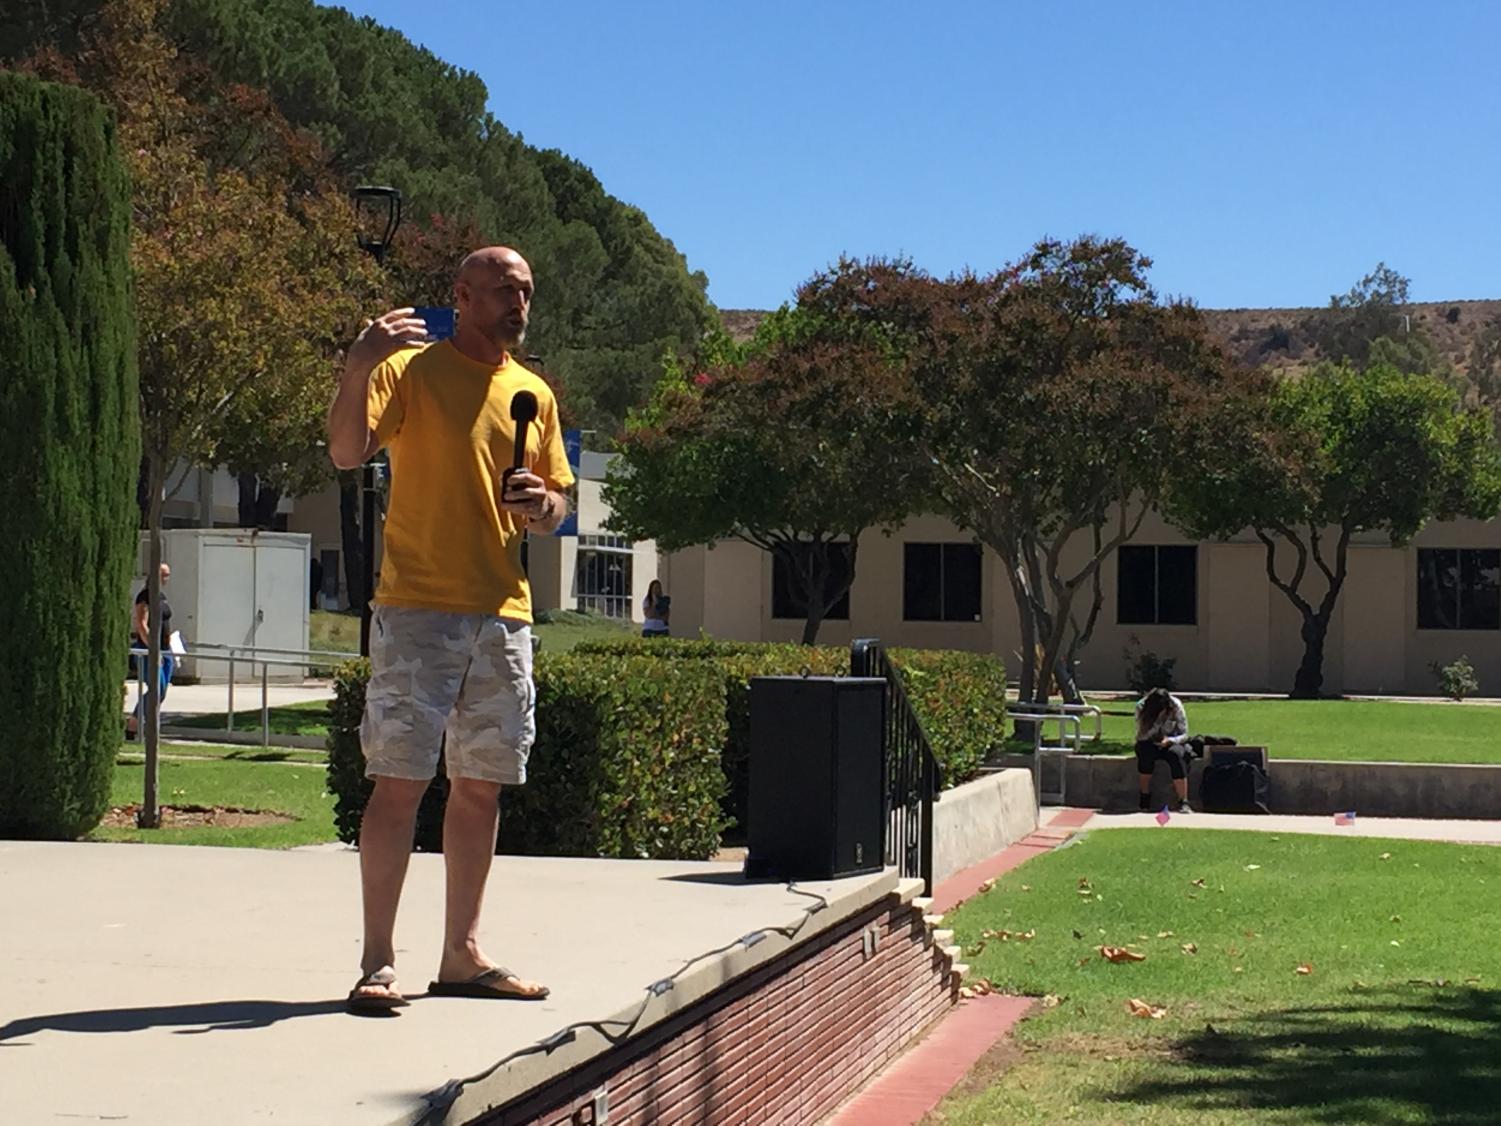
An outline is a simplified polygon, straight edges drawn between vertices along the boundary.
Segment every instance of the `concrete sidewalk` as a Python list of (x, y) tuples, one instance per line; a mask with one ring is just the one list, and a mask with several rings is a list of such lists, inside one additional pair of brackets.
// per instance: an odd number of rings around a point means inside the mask
[[(168, 689), (163, 702), (163, 723), (170, 724), (174, 716), (222, 714), (227, 711), (228, 697), (227, 684), (174, 685)], [(323, 679), (305, 681), (302, 685), (267, 685), (267, 701), (272, 706), (332, 700), (334, 694), (332, 682)], [(241, 684), (235, 686), (235, 712), (258, 711), (261, 705), (260, 684)], [(130, 680), (125, 683), (125, 699), (123, 714), (130, 714), (135, 707), (138, 693), (136, 681)]]
[[(410, 1122), (426, 1096), (452, 1078), (472, 1075), (571, 1024), (640, 1011), (647, 987), (709, 952), (733, 946), (734, 952), (706, 958), (652, 1005), (670, 1014), (755, 961), (774, 959), (788, 940), (775, 933), (741, 950), (736, 941), (763, 928), (788, 927), (809, 935), (892, 892), (895, 873), (804, 885), (802, 896), (778, 884), (745, 884), (736, 864), (497, 857), (480, 940), (491, 955), (553, 988), (552, 998), (539, 1003), (421, 997), (440, 955), (444, 879), (441, 856), (413, 854), (397, 931), (402, 986), (418, 998), (394, 1019), (362, 1019), (345, 1014), (343, 998), (357, 976), (360, 926), (358, 854), (346, 849), (287, 852), (201, 847), (0, 841), (0, 1123), (110, 1120), (164, 1126), (226, 1126), (271, 1121), (309, 1126)], [(533, 1070), (560, 1066), (589, 1039), (580, 1031), (577, 1042), (520, 1062)], [(821, 895), (829, 907), (811, 916)]]
[[(1358, 813), (1352, 826), (1336, 825), (1333, 814), (1326, 816), (1216, 814), (1195, 811), (1187, 814), (1172, 814), (1164, 829), (1228, 829), (1275, 833), (1365, 837), (1501, 845), (1501, 821), (1432, 820), (1403, 818), (1361, 817)], [(1079, 828), (1083, 831), (1099, 828), (1157, 828), (1156, 813), (1096, 813)]]

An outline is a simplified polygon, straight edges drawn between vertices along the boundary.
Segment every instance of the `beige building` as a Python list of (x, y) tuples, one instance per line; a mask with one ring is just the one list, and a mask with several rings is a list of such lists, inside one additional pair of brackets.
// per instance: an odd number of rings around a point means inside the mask
[[(1176, 683), (1185, 690), (1259, 693), (1288, 691), (1303, 653), (1300, 614), (1267, 577), (1265, 549), (1251, 534), (1227, 543), (1195, 543), (1151, 516), (1128, 546), (1105, 561), (1102, 572), (1104, 604), (1092, 641), (1081, 657), (1081, 679), (1088, 688), (1124, 687), (1128, 644), (1176, 659)], [(1380, 536), (1363, 536), (1350, 550), (1349, 574), (1328, 631), (1324, 663), (1326, 693), (1432, 694), (1437, 686), (1428, 665), (1468, 656), (1485, 692), (1501, 692), (1501, 521), (1433, 524), (1407, 548), (1394, 549)], [(892, 645), (956, 648), (997, 653), (1014, 669), (1020, 652), (1017, 614), (1000, 559), (943, 519), (922, 516), (891, 533), (869, 532), (860, 542), (855, 579), (846, 602), (820, 629), (819, 642), (842, 645), (857, 636), (875, 636)], [(749, 640), (798, 640), (803, 627), (767, 553), (737, 541), (677, 553), (663, 560), (662, 576), (673, 603), (673, 634)], [(1304, 584), (1322, 596), (1322, 576), (1312, 575)], [(1286, 576), (1291, 558), (1285, 548), (1278, 555)]]

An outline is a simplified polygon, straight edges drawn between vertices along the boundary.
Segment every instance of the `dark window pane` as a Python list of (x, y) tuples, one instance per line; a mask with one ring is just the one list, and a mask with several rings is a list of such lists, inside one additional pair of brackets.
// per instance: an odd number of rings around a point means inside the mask
[(1458, 552), (1450, 549), (1419, 549), (1418, 554), (1417, 596), (1418, 624), (1419, 629), (1459, 629), (1458, 615), (1459, 569)]
[(1155, 551), (1152, 547), (1136, 546), (1122, 546), (1118, 552), (1118, 622), (1122, 624), (1153, 624), (1156, 619), (1155, 592)]
[(904, 604), (903, 616), (906, 621), (938, 621), (942, 616), (941, 547), (937, 544), (909, 543), (904, 546), (904, 563), (903, 582)]
[(981, 616), (981, 550), (978, 544), (943, 544), (943, 620), (970, 622), (979, 621)]
[(1197, 549), (1193, 546), (1165, 546), (1157, 548), (1157, 621), (1161, 624), (1190, 625), (1196, 623), (1196, 571)]
[(1501, 627), (1501, 551), (1490, 549), (1468, 549), (1460, 552), (1460, 578), (1461, 582), (1460, 615), (1460, 628), (1475, 630), (1495, 630)]
[[(773, 552), (773, 598), (772, 617), (780, 619), (806, 619), (808, 612), (800, 576), (794, 573), (794, 566), (785, 552)], [(825, 592), (831, 592), (845, 585), (850, 572), (849, 543), (831, 543), (823, 546), (827, 553), (828, 571)], [(847, 588), (824, 615), (824, 620), (847, 620), (849, 616), (849, 594)], [(814, 545), (806, 543), (792, 545), (798, 571), (806, 564)]]

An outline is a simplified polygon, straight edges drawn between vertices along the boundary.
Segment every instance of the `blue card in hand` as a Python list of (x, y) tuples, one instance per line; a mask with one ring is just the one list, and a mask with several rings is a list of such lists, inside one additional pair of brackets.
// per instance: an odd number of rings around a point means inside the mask
[(416, 307), (413, 315), (422, 319), (426, 323), (428, 339), (435, 342), (450, 338), (454, 335), (456, 318), (455, 311), (452, 307)]

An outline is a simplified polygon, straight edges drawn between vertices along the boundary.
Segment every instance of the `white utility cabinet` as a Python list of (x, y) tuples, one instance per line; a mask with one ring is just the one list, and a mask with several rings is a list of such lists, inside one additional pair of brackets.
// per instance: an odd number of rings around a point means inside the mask
[[(194, 528), (163, 531), (163, 559), (173, 572), (166, 591), (173, 611), (172, 627), (180, 632), (189, 651), (210, 645), (306, 651), (309, 639), (311, 535), (304, 533)], [(188, 658), (182, 660), (181, 675), (207, 683), (227, 682), (230, 667), (225, 662)], [(301, 683), (307, 673), (304, 666), (271, 666), (267, 669), (269, 681)], [(149, 556), (149, 536), (141, 533), (137, 567), (131, 599), (144, 585)], [(262, 670), (246, 661), (235, 662), (235, 682), (259, 681)]]

